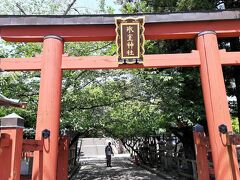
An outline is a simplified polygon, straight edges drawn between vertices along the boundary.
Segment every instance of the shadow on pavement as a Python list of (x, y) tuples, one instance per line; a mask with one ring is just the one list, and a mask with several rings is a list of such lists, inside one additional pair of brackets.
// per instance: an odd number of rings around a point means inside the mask
[(83, 162), (82, 167), (79, 172), (73, 179), (80, 180), (132, 180), (161, 180), (163, 179), (159, 177), (146, 170), (142, 169), (142, 168), (133, 164), (127, 160), (123, 159), (124, 160), (113, 160), (112, 165), (112, 167), (106, 167), (106, 163), (105, 160), (89, 161), (87, 161)]

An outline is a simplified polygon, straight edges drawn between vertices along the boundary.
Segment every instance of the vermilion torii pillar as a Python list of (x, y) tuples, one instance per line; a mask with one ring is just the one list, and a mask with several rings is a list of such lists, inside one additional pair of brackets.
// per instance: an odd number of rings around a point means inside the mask
[(226, 136), (221, 135), (218, 129), (218, 125), (224, 124), (227, 126), (229, 131), (232, 131), (231, 121), (228, 104), (221, 63), (220, 60), (220, 56), (218, 46), (216, 33), (212, 31), (206, 31), (199, 34), (196, 40), (197, 48), (199, 51), (201, 63), (200, 68), (200, 74), (204, 99), (205, 108), (209, 133), (214, 168), (215, 176), (217, 180), (233, 180), (240, 179), (238, 163), (236, 153), (236, 149), (232, 148), (230, 152), (234, 157), (233, 159), (229, 153), (229, 146), (226, 145)]
[(43, 50), (42, 59), (41, 76), (40, 87), (39, 100), (37, 116), (36, 137), (35, 139), (40, 140), (42, 137), (42, 131), (47, 128), (50, 132), (50, 137), (44, 140), (43, 151), (38, 152), (34, 152), (34, 161), (32, 177), (33, 180), (55, 180), (57, 177), (57, 168), (58, 146), (59, 131), (60, 121), (60, 113), (61, 93), (62, 71), (61, 67), (62, 63), (63, 41), (61, 37), (52, 35), (47, 35), (49, 36), (45, 36), (43, 43)]

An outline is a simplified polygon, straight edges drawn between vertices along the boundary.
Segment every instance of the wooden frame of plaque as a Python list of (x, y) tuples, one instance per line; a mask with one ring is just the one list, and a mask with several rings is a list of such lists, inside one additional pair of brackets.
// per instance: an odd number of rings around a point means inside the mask
[(117, 17), (116, 19), (115, 17), (116, 33), (116, 41), (117, 51), (118, 63), (121, 64), (128, 64), (143, 63), (145, 49), (144, 51), (144, 44), (145, 40), (144, 33), (145, 30), (144, 25), (145, 21), (145, 17), (129, 17), (125, 18)]

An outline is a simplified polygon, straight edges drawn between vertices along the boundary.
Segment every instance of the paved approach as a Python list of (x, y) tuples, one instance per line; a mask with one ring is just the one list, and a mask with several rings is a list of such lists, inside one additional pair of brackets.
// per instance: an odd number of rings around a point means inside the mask
[(106, 163), (104, 159), (100, 160), (95, 160), (82, 162), (82, 166), (78, 173), (72, 178), (75, 180), (163, 180), (163, 179), (140, 167), (135, 165), (128, 160), (126, 159), (114, 159), (112, 163), (112, 167), (106, 167)]

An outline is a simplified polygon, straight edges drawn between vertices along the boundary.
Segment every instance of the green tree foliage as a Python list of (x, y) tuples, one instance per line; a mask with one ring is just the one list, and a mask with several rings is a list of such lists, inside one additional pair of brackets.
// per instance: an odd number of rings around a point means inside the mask
[(117, 2), (121, 4), (122, 6), (122, 12), (125, 13), (139, 13), (146, 12), (150, 13), (151, 12), (155, 13), (166, 12), (177, 12), (182, 11), (187, 12), (185, 11), (202, 10), (209, 10), (216, 9), (218, 1), (212, 0), (140, 0), (118, 0)]

